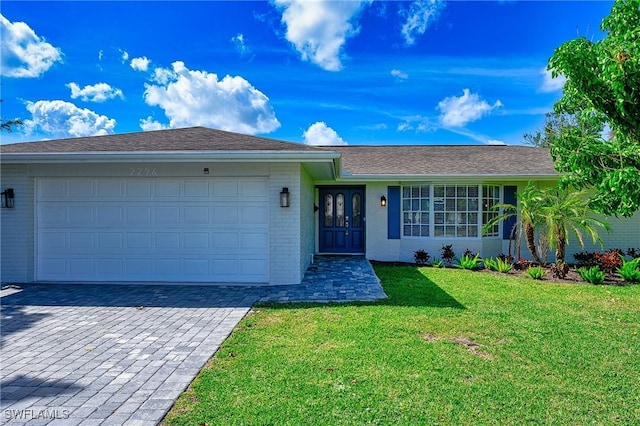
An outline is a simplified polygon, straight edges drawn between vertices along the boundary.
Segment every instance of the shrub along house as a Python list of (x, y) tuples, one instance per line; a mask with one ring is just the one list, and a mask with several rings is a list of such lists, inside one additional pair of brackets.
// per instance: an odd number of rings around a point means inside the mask
[[(358, 146), (316, 147), (198, 127), (192, 128), (2, 145), (1, 167), (2, 207), (1, 212), (2, 282), (200, 282), (298, 284), (315, 254), (363, 254), (371, 260), (412, 261), (415, 250), (424, 249), (436, 258), (443, 244), (451, 244), (459, 255), (464, 249), (480, 252), (483, 257), (507, 253), (510, 224), (502, 224), (483, 235), (482, 224), (497, 213), (490, 208), (500, 202), (515, 202), (515, 193), (529, 181), (552, 185), (558, 179), (547, 150), (521, 146)], [(627, 220), (613, 220), (613, 233), (604, 236), (608, 247), (629, 247), (640, 243), (640, 215)]]

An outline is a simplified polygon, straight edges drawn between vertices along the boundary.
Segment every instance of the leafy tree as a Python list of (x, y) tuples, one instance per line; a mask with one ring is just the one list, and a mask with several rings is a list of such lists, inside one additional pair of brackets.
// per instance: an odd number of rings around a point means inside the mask
[(551, 150), (557, 170), (565, 174), (560, 181), (566, 187), (586, 188), (593, 185), (596, 191), (591, 199), (592, 207), (602, 213), (630, 216), (640, 209), (640, 114), (640, 0), (616, 0), (610, 14), (602, 21), (601, 28), (606, 34), (604, 38), (594, 42), (584, 36), (567, 42), (556, 49), (548, 64), (553, 76), (564, 75), (566, 79), (563, 96), (554, 107), (556, 114), (575, 114), (580, 121), (599, 128), (608, 125), (612, 130), (610, 139), (606, 140), (599, 135), (585, 134), (572, 127), (563, 128), (558, 137), (554, 137)]
[(610, 227), (608, 223), (591, 215), (587, 191), (573, 191), (567, 188), (552, 187), (542, 190), (542, 204), (538, 210), (539, 218), (544, 221), (546, 233), (546, 240), (550, 247), (555, 249), (555, 260), (556, 264), (565, 260), (566, 246), (569, 242), (570, 235), (574, 234), (580, 246), (584, 249), (583, 231), (588, 234), (593, 243), (599, 242), (602, 246), (602, 240), (599, 235), (598, 228), (602, 228), (608, 231)]
[(592, 123), (579, 121), (575, 115), (563, 113), (558, 114), (550, 112), (545, 115), (542, 128), (532, 133), (525, 133), (523, 137), (526, 143), (535, 147), (546, 148), (550, 148), (556, 139), (561, 136), (564, 129), (574, 128), (578, 129), (586, 135), (596, 136), (602, 129)]
[[(11, 132), (13, 129), (13, 127), (18, 126), (23, 124), (23, 122), (19, 119), (13, 119), (5, 120), (1, 118), (0, 119), (0, 131), (4, 131)], [(0, 99), (0, 103), (4, 100)]]

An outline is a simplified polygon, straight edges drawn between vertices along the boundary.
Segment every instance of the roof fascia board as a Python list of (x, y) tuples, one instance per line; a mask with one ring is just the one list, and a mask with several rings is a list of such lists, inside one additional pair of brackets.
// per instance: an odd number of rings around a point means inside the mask
[(168, 152), (161, 151), (157, 152), (108, 152), (54, 153), (9, 153), (1, 154), (0, 159), (1, 163), (29, 163), (56, 163), (91, 162), (98, 163), (129, 162), (137, 162), (142, 160), (158, 162), (189, 162), (218, 160), (225, 161), (250, 162), (272, 161), (279, 162), (322, 162), (329, 161), (333, 162), (340, 157), (341, 153), (334, 151), (244, 151), (176, 151)]
[(454, 179), (477, 180), (507, 180), (514, 181), (543, 180), (554, 180), (559, 178), (558, 174), (519, 175), (509, 174), (443, 174), (406, 175), (402, 174), (363, 174), (351, 175), (343, 174), (339, 180), (344, 181), (362, 181), (373, 182), (400, 181), (414, 181), (437, 180), (450, 180)]

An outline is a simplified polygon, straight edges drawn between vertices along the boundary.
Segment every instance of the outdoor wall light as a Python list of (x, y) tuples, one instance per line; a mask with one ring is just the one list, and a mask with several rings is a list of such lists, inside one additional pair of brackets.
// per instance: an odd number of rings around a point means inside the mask
[(209, 168), (205, 167), (203, 170), (203, 174), (205, 175), (209, 175)]
[(283, 187), (281, 192), (280, 193), (280, 207), (285, 208), (285, 207), (289, 207), (290, 203), (290, 196), (289, 191), (287, 187)]
[(4, 208), (14, 208), (14, 204), (15, 198), (14, 190), (13, 188), (9, 188), (4, 191), (0, 193), (1, 197), (1, 207)]
[(385, 195), (381, 196), (380, 201), (380, 206), (382, 207), (386, 207), (387, 203), (387, 200), (385, 196), (383, 196)]

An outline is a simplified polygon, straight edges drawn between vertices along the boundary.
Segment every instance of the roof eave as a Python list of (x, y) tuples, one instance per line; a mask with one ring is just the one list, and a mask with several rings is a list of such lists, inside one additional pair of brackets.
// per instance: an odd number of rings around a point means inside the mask
[(245, 162), (262, 162), (266, 161), (283, 162), (312, 162), (335, 161), (341, 154), (335, 151), (196, 151), (118, 152), (109, 151), (106, 152), (27, 153), (2, 153), (0, 160), (4, 164), (35, 163), (100, 163), (137, 162), (143, 160), (157, 162), (196, 162), (217, 160), (222, 161)]
[(554, 180), (558, 178), (559, 174), (347, 174), (343, 173), (339, 179), (343, 181), (373, 181), (377, 182), (392, 181), (449, 180), (501, 180), (518, 181), (541, 180)]

